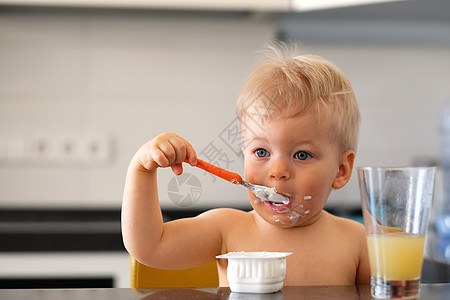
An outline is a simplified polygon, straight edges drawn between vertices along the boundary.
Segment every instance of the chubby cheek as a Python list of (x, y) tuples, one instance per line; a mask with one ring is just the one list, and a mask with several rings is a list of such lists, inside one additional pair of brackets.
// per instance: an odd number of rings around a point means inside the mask
[(313, 176), (309, 173), (302, 174), (302, 178), (298, 177), (297, 180), (298, 193), (296, 197), (298, 201), (304, 201), (306, 206), (306, 204), (315, 206), (320, 207), (325, 204), (332, 189), (332, 185), (334, 180), (333, 172), (320, 172), (320, 170), (316, 170)]
[(293, 204), (292, 208), (300, 213), (303, 211), (309, 215), (314, 215), (318, 213), (322, 210), (326, 203), (330, 192), (331, 191), (331, 187), (328, 188), (322, 185), (315, 185), (313, 184), (309, 186), (305, 186), (302, 190), (302, 193), (297, 195), (296, 200)]
[(258, 212), (261, 211), (262, 205), (264, 204), (263, 201), (262, 201), (251, 192), (252, 191), (247, 190), (248, 196), (248, 198), (253, 209)]
[[(268, 208), (265, 203), (255, 196), (252, 192), (248, 191), (249, 201), (255, 211), (264, 219), (268, 222), (275, 225), (286, 228), (300, 226), (321, 212), (326, 202), (331, 189), (331, 184), (324, 184), (324, 181), (330, 181), (329, 175), (325, 174), (320, 174), (320, 176), (313, 176), (305, 174), (303, 177), (298, 173), (295, 179), (296, 183), (296, 188), (292, 189), (293, 195), (289, 208), (280, 212), (274, 211)], [(264, 171), (260, 166), (257, 168), (246, 162), (245, 167), (245, 176), (246, 180), (253, 183), (262, 184), (264, 181)]]
[(248, 162), (246, 162), (244, 166), (244, 180), (251, 183), (258, 184), (263, 184), (265, 177), (264, 173), (265, 174), (266, 174), (264, 168), (261, 166), (256, 166)]

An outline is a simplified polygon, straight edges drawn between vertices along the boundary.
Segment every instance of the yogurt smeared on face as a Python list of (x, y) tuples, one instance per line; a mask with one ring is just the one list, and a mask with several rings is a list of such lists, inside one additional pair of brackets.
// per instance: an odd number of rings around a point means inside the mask
[(265, 201), (270, 202), (274, 204), (285, 205), (289, 203), (290, 201), (289, 195), (285, 195), (278, 193), (274, 187), (270, 188), (266, 186), (263, 186), (250, 183), (244, 180), (241, 180), (241, 184), (247, 188), (252, 192), (254, 193), (256, 197), (260, 199), (261, 201)]
[(258, 198), (262, 201), (268, 201), (273, 203), (282, 205), (284, 204), (288, 204), (290, 200), (289, 198), (281, 194), (277, 193), (277, 192), (274, 187), (270, 188), (264, 186), (254, 185), (251, 190), (256, 196)]
[(277, 211), (273, 209), (272, 210), (280, 214), (278, 215), (273, 215), (274, 221), (281, 224), (281, 225), (289, 227), (294, 226), (296, 225), (300, 218), (303, 218), (312, 212), (310, 210), (306, 210), (304, 206), (296, 201), (294, 201), (291, 206), (287, 207), (285, 208), (287, 209)]
[(289, 203), (289, 199), (288, 199), (284, 196), (280, 194), (276, 193), (275, 189), (273, 188), (274, 189), (274, 193), (273, 194), (269, 194), (268, 199), (268, 201), (276, 203), (280, 203), (285, 204)]

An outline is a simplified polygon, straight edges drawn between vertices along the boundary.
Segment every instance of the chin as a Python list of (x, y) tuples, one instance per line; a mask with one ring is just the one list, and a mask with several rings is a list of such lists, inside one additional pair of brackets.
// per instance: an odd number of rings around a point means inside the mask
[(291, 228), (301, 226), (304, 224), (308, 223), (310, 219), (310, 215), (308, 211), (306, 212), (300, 212), (293, 210), (288, 210), (290, 211), (280, 213), (276, 212), (269, 212), (265, 209), (262, 213), (257, 211), (260, 216), (266, 221), (271, 224), (281, 228)]
[(273, 224), (274, 222), (276, 226), (283, 228), (291, 228), (301, 226), (301, 222), (300, 218), (296, 217), (297, 216), (291, 217), (281, 217), (273, 216)]

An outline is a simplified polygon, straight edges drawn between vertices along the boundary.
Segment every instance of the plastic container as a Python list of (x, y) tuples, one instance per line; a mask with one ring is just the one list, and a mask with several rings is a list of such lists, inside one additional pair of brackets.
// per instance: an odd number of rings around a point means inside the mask
[[(441, 209), (441, 213), (450, 214), (450, 99), (444, 106), (441, 113), (440, 121), (439, 125), (440, 145), (440, 164), (442, 168), (443, 178), (443, 201)], [(446, 232), (450, 235), (450, 228)]]
[(274, 293), (280, 290), (283, 286), (286, 273), (286, 257), (292, 254), (291, 252), (231, 252), (226, 254), (217, 256), (217, 258), (228, 259), (227, 278), (232, 292), (247, 293)]
[(450, 98), (442, 109), (439, 124), (440, 148), (440, 165), (442, 169), (443, 189), (443, 196), (442, 203), (438, 209), (435, 223), (435, 227), (438, 235), (437, 238), (437, 247), (436, 251), (439, 259), (443, 259), (448, 262), (450, 262)]

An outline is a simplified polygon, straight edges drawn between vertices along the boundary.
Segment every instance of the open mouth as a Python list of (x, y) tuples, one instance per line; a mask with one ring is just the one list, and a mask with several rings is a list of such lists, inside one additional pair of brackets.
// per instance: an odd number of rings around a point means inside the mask
[(283, 212), (287, 210), (290, 206), (290, 202), (288, 203), (282, 203), (269, 201), (265, 201), (264, 203), (266, 206), (268, 208), (273, 211), (279, 212)]

